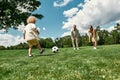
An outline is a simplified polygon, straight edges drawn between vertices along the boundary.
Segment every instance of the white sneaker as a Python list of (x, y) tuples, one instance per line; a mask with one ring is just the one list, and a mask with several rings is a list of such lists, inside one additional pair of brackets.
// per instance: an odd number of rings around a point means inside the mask
[(33, 57), (33, 55), (29, 55), (29, 57)]
[(79, 48), (76, 49), (79, 50)]
[(95, 49), (96, 49), (96, 47), (92, 48)]
[(73, 48), (73, 50), (76, 50), (76, 48)]

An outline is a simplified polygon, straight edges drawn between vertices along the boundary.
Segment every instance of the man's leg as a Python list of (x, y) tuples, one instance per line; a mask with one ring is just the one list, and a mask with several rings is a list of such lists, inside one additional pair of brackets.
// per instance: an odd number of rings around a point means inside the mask
[(78, 40), (78, 38), (76, 38), (76, 45), (77, 49), (79, 49)]
[(74, 38), (71, 38), (73, 47), (74, 51), (75, 49), (75, 47)]

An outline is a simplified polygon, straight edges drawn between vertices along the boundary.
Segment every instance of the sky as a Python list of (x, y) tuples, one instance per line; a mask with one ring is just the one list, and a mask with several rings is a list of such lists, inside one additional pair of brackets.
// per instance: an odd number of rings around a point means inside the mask
[[(101, 29), (105, 29), (109, 31), (111, 31), (116, 24), (116, 23), (120, 22), (120, 0), (39, 0), (41, 3), (40, 7), (32, 13), (39, 13), (43, 15), (44, 17), (40, 20), (37, 19), (36, 25), (40, 30), (40, 35), (38, 35), (42, 38), (50, 38), (54, 39), (58, 37), (62, 37), (65, 36), (70, 35), (71, 30), (74, 24), (76, 24), (78, 29), (81, 35), (87, 33), (88, 27), (89, 25), (93, 25), (94, 27), (94, 28), (99, 25), (100, 27), (101, 25)], [(22, 37), (22, 31), (20, 30), (15, 30), (11, 29), (7, 32), (9, 33), (4, 33), (4, 30), (0, 30), (0, 45), (7, 47), (7, 46), (16, 45), (24, 41)], [(21, 27), (25, 27), (22, 25), (18, 26)]]

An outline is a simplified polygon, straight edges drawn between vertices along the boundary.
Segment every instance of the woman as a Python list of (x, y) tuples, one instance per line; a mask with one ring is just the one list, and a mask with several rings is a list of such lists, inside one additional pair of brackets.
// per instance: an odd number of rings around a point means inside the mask
[(93, 48), (94, 49), (98, 49), (96, 48), (97, 46), (97, 42), (99, 39), (99, 37), (96, 31), (93, 27), (92, 25), (89, 26), (88, 35), (89, 41), (90, 43), (90, 38), (92, 35)]

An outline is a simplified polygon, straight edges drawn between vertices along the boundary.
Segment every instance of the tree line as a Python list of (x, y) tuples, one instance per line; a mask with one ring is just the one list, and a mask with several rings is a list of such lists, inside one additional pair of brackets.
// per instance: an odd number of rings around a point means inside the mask
[[(100, 26), (98, 26), (96, 27), (96, 31), (97, 31), (100, 38), (98, 42), (98, 45), (109, 45), (116, 44), (120, 44), (120, 25), (118, 22), (115, 27), (114, 25), (114, 29), (111, 31), (110, 32), (106, 30), (101, 30)], [(58, 46), (59, 48), (63, 48), (72, 47), (71, 37), (69, 34), (68, 36), (57, 38), (54, 40), (51, 39), (53, 38), (45, 38), (47, 39), (40, 38), (39, 43), (40, 41), (41, 46), (44, 48), (52, 48), (54, 46)], [(79, 46), (92, 46), (92, 42), (90, 42), (89, 44), (88, 39), (87, 33), (83, 35), (80, 35), (79, 40)], [(25, 43), (21, 43), (15, 46), (11, 46), (6, 48), (4, 46), (0, 46), (1, 51), (3, 49), (28, 49), (28, 45)]]
[[(32, 15), (38, 18), (38, 19), (42, 19), (44, 16), (41, 14), (33, 14), (33, 13), (41, 4), (41, 2), (37, 0), (0, 0), (0, 30), (2, 29), (6, 30), (6, 32), (11, 28), (17, 29), (17, 26), (22, 23), (26, 24), (26, 18), (31, 15)], [(98, 45), (107, 45), (116, 44), (120, 44), (120, 25), (118, 22), (114, 28), (116, 28), (110, 32), (106, 30), (102, 30), (101, 31), (100, 26), (96, 26), (98, 27), (96, 29), (99, 35), (100, 39), (98, 42)], [(50, 48), (55, 45), (59, 47), (60, 48), (68, 47), (72, 47), (71, 38), (70, 36), (67, 36), (63, 37), (57, 38), (54, 40), (51, 39), (53, 38), (47, 38), (45, 39), (41, 38), (39, 42), (40, 42), (42, 47), (45, 48)], [(91, 46), (92, 44), (93, 43), (88, 43), (88, 40), (87, 33), (84, 35), (80, 35), (79, 40), (79, 46)], [(15, 46), (11, 46), (6, 48), (4, 46), (0, 45), (0, 50), (5, 49), (27, 49), (28, 47), (29, 46), (25, 43), (21, 43)]]

